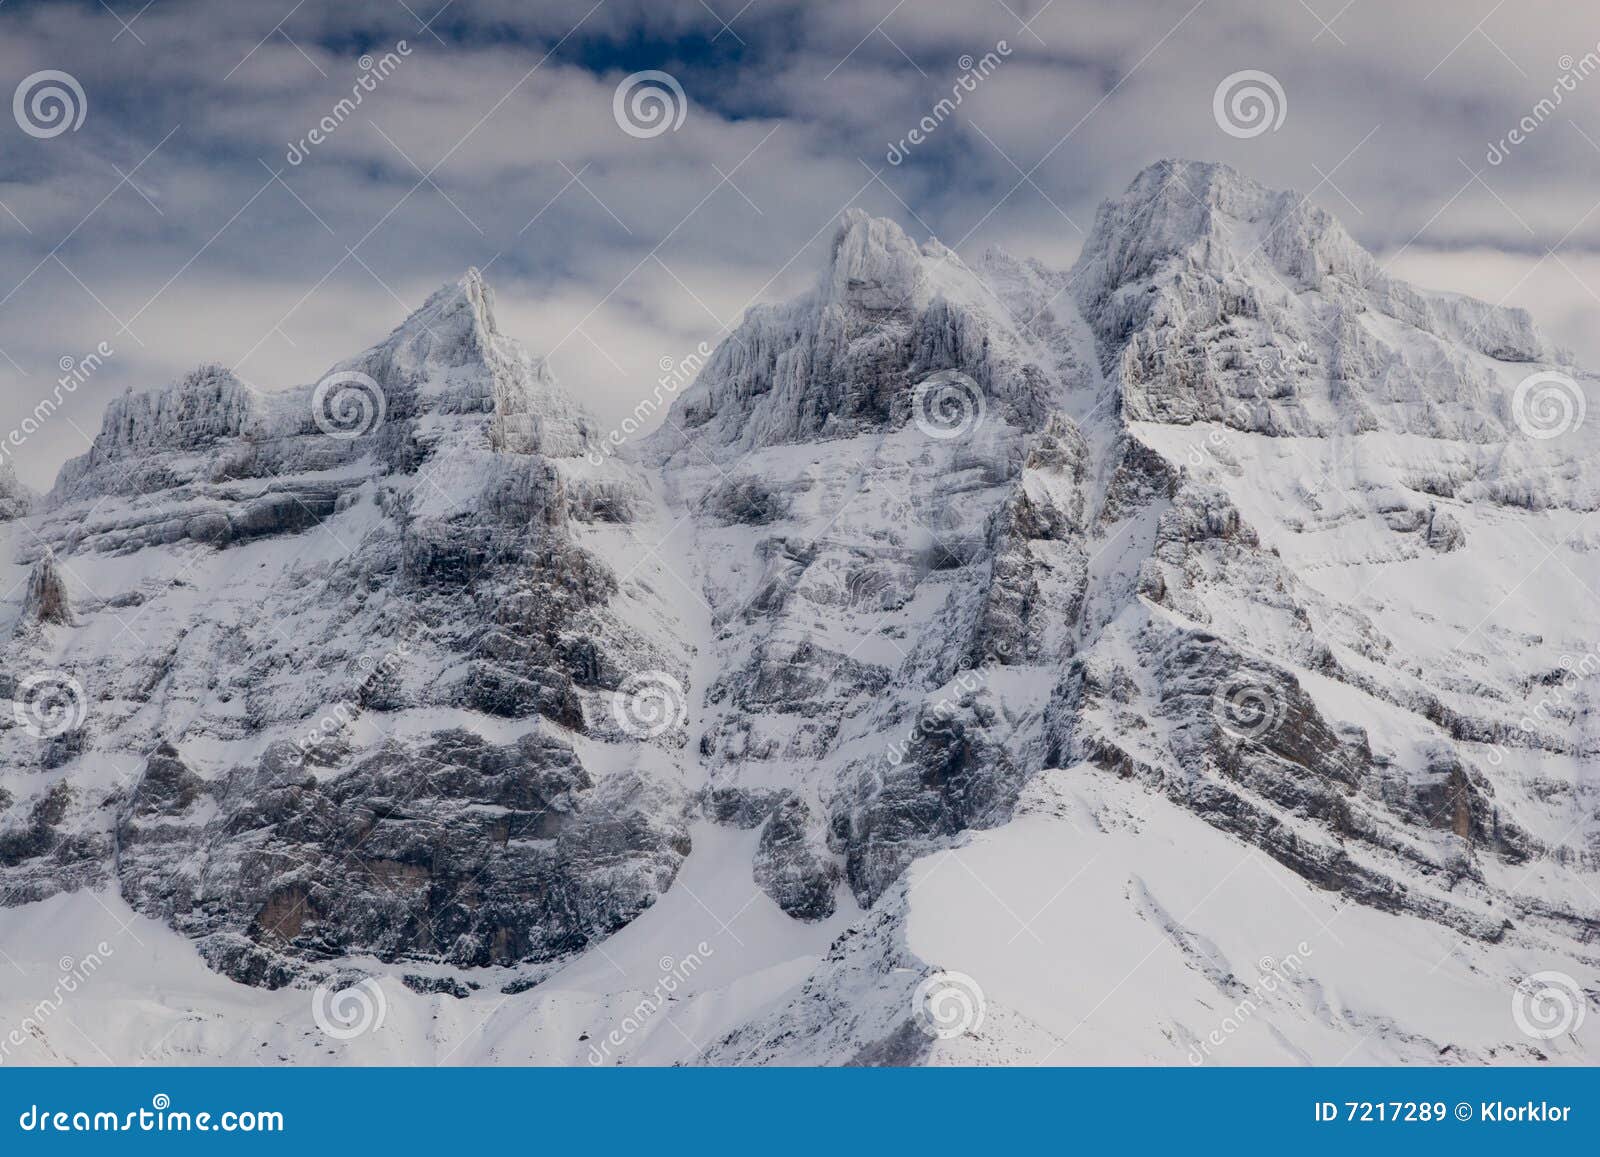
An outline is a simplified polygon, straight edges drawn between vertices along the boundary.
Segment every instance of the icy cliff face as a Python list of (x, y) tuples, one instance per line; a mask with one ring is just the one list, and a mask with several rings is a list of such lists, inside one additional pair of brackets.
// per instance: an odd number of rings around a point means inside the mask
[[(650, 440), (617, 457), (543, 364), (496, 330), (491, 295), (475, 272), (434, 296), (384, 342), (302, 389), (258, 396), (220, 367), (112, 405), (91, 453), (66, 467), (40, 513), (0, 527), (17, 593), (0, 606), (16, 725), (0, 733), (0, 880), (10, 905), (62, 905), (91, 888), (182, 935), (229, 978), (275, 988), (361, 971), (407, 978), (394, 1000), (466, 1001), (451, 1056), (574, 1062), (689, 944), (716, 964), (683, 982), (678, 1009), (606, 1046), (605, 1060), (904, 1063), (947, 1060), (1192, 1061), (1263, 955), (1301, 960), (1227, 1058), (1248, 1061), (1594, 1058), (1594, 1026), (1534, 1044), (1508, 1013), (1517, 981), (1553, 969), (1596, 988), (1596, 675), (1594, 425), (1580, 420), (1592, 380), (1543, 342), (1526, 315), (1395, 281), (1323, 211), (1215, 165), (1160, 162), (1104, 207), (1073, 271), (990, 252), (979, 264), (855, 211), (842, 217), (814, 291), (748, 312)], [(933, 969), (962, 971), (987, 995), (988, 1020), (942, 1035), (923, 1014)], [(438, 1057), (379, 1041), (363, 1059)]]
[(1476, 354), (1500, 362), (1523, 363), (1552, 359), (1526, 313), (1456, 297), (1424, 294), (1390, 277), (1329, 215), (1293, 193), (1268, 191), (1221, 166), (1165, 161), (1146, 170), (1121, 198), (1102, 207), (1074, 274), (1075, 297), (1100, 341), (1103, 358), (1116, 357), (1129, 418), (1160, 421), (1225, 420), (1242, 429), (1270, 433), (1323, 434), (1381, 429), (1493, 441), (1510, 427), (1508, 406)]
[[(349, 955), (507, 966), (564, 956), (627, 922), (669, 885), (689, 848), (682, 777), (668, 746), (646, 753), (609, 707), (618, 686), (642, 671), (686, 674), (682, 631), (654, 570), (626, 559), (649, 487), (630, 467), (585, 463), (593, 425), (536, 360), (496, 330), (489, 291), (475, 272), (435, 295), (383, 343), (332, 370), (316, 387), (258, 396), (222, 367), (205, 367), (166, 390), (113, 402), (91, 452), (67, 466), (32, 532), (9, 540), (17, 564), (33, 568), (6, 668), (21, 724), (4, 733), (12, 808), (24, 834), (0, 862), (12, 902), (110, 882), (132, 904), (196, 938), (207, 961), (240, 980), (277, 986)], [(32, 671), (51, 671), (65, 713), (33, 719)]]
[(33, 496), (17, 477), (14, 468), (7, 461), (0, 461), (0, 522), (16, 518), (28, 513), (32, 508), (34, 501)]
[[(1090, 406), (1099, 381), (1081, 322), (1051, 312), (1041, 273), (1014, 266), (999, 288), (935, 241), (918, 248), (896, 225), (854, 212), (841, 221), (818, 290), (791, 305), (756, 309), (719, 349), (651, 448), (662, 465), (669, 500), (690, 512), (691, 551), (717, 634), (711, 646), (720, 676), (708, 687), (699, 747), (713, 812), (738, 824), (763, 825), (762, 854), (780, 859), (781, 872), (763, 866), (757, 878), (771, 898), (802, 919), (831, 913), (831, 881), (841, 878), (859, 903), (870, 906), (915, 856), (962, 830), (1002, 823), (1029, 769), (1043, 759), (1041, 720), (1055, 669), (1071, 652), (1070, 624), (1083, 600), (1087, 571), (1082, 545), (1089, 450), (1067, 412)], [(1037, 307), (1014, 317), (1000, 293)], [(1025, 316), (1052, 340), (1041, 340), (1018, 325)]]
[[(1031, 777), (1133, 779), (1245, 848), (1307, 895), (1338, 898), (1303, 928), (1317, 942), (1336, 917), (1364, 930), (1387, 919), (1433, 928), (1510, 991), (1524, 952), (1592, 981), (1597, 788), (1582, 770), (1594, 756), (1592, 604), (1594, 534), (1584, 524), (1600, 497), (1580, 464), (1598, 451), (1580, 412), (1590, 378), (1559, 360), (1524, 315), (1392, 280), (1327, 214), (1216, 165), (1155, 165), (1101, 212), (1078, 265), (1065, 277), (995, 254), (974, 274), (934, 244), (908, 273), (909, 242), (846, 220), (823, 291), (788, 308), (754, 312), (681, 405), (664, 469), (676, 494), (781, 495), (737, 528), (728, 501), (704, 502), (697, 532), (729, 691), (710, 694), (703, 751), (714, 788), (738, 798), (797, 784), (860, 903), (907, 914), (868, 921), (869, 936), (833, 950), (793, 1003), (726, 1038), (713, 1060), (1052, 1057), (1099, 1011), (1091, 1000), (1066, 1015), (1038, 987), (1011, 990), (1038, 1017), (1006, 1039), (933, 1045), (911, 1018), (918, 967), (907, 951), (920, 891), (897, 885), (909, 861), (966, 829), (994, 828), (1017, 815)], [(909, 416), (917, 382), (942, 369), (967, 374), (983, 390), (984, 419), (949, 441), (928, 437)], [(1157, 808), (1089, 785), (1075, 824), (1004, 826), (973, 846), (1083, 837)], [(1006, 973), (1037, 954), (1023, 902), (984, 881), (984, 901), (1016, 917), (985, 966)], [(1372, 1059), (1429, 1059), (1450, 1046), (1435, 1022), (1372, 1047)], [(892, 280), (838, 271), (842, 253), (852, 269), (893, 270), (901, 293), (840, 306), (830, 287)], [(1456, 1048), (1478, 1059), (1526, 1055), (1509, 1021)], [(1159, 906), (1141, 914), (1180, 947), (1215, 933)], [(1203, 969), (1218, 1001), (1237, 992), (1246, 961), (1217, 958)], [(1194, 1008), (1158, 1025), (1175, 1060), (1196, 1041)], [(1050, 946), (1061, 965), (1092, 949), (1103, 914)], [(859, 415), (849, 426), (816, 425), (802, 454), (784, 446), (812, 413)], [(1345, 1009), (1338, 1033), (1393, 1015), (1378, 1002)], [(1529, 582), (1528, 534), (1561, 570)], [(866, 605), (822, 606), (838, 587), (873, 591)], [(1280, 1043), (1253, 1049), (1254, 1058), (1323, 1055)], [(1043, 906), (1074, 885), (1071, 876), (1034, 890)], [(1023, 863), (1043, 849), (1027, 843), (996, 854)], [(770, 684), (761, 701), (734, 697)]]

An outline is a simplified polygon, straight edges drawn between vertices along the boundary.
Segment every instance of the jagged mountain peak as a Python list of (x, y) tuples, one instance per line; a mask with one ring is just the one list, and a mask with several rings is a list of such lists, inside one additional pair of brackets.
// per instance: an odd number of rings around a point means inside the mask
[(127, 390), (108, 404), (89, 451), (64, 463), (43, 505), (51, 509), (73, 499), (94, 497), (117, 490), (139, 494), (170, 485), (173, 475), (163, 466), (168, 457), (197, 462), (260, 424), (264, 410), (263, 397), (225, 366), (208, 362), (163, 387), (143, 391)]
[(256, 394), (231, 370), (213, 362), (196, 367), (180, 379), (161, 388), (139, 392), (129, 389), (107, 406), (95, 444), (97, 450), (111, 456), (129, 455), (157, 448), (196, 449), (216, 439), (240, 434), (256, 409)]
[(1451, 294), (1421, 290), (1392, 275), (1328, 213), (1297, 193), (1270, 189), (1224, 165), (1168, 160), (1146, 167), (1124, 193), (1103, 205), (1070, 278), (1078, 309), (1095, 334), (1101, 368), (1117, 382), (1128, 418), (1168, 422), (1219, 420), (1238, 428), (1274, 435), (1387, 430), (1482, 444), (1504, 442), (1516, 432), (1511, 393), (1533, 363), (1560, 363), (1566, 358), (1540, 335), (1526, 312)]
[[(1255, 216), (1263, 209), (1271, 211), (1285, 204), (1303, 200), (1301, 195), (1290, 190), (1274, 189), (1224, 163), (1172, 158), (1163, 158), (1148, 165), (1139, 172), (1120, 195), (1108, 200), (1107, 205), (1144, 205), (1166, 214), (1186, 213), (1189, 207), (1214, 210), (1243, 220)], [(1336, 224), (1331, 217), (1324, 213), (1327, 223)]]
[(356, 371), (370, 373), (386, 390), (417, 391), (427, 394), (449, 393), (461, 388), (470, 377), (485, 378), (516, 363), (527, 368), (533, 376), (549, 381), (543, 359), (534, 357), (519, 344), (499, 331), (494, 312), (494, 292), (476, 268), (470, 268), (459, 278), (444, 284), (411, 312), (382, 342), (334, 366), (329, 373)]
[[(712, 355), (695, 384), (674, 403), (674, 417), (653, 440), (647, 455), (666, 458), (682, 449), (686, 439), (744, 446), (790, 442), (809, 437), (840, 437), (898, 428), (910, 419), (917, 385), (938, 371), (962, 374), (973, 408), (994, 400), (1010, 422), (1033, 429), (1042, 419), (1056, 385), (1037, 363), (1054, 361), (1024, 329), (1023, 320), (1049, 325), (1048, 291), (1032, 303), (1004, 302), (987, 269), (974, 270), (954, 251), (932, 237), (918, 245), (897, 222), (853, 208), (841, 214), (816, 287), (786, 302), (756, 305)], [(1042, 284), (1043, 269), (1031, 267), (1006, 279)]]
[(821, 288), (824, 299), (879, 310), (902, 308), (917, 297), (927, 281), (921, 250), (894, 220), (873, 217), (857, 207), (842, 214), (833, 238), (827, 272)]
[(485, 338), (501, 336), (494, 312), (495, 293), (478, 268), (470, 266), (458, 279), (444, 283), (436, 290), (398, 326), (396, 332), (435, 329), (468, 330)]
[(404, 413), (420, 411), (467, 416), (477, 414), (489, 416), (489, 446), (495, 450), (563, 457), (580, 456), (593, 447), (599, 426), (579, 402), (556, 381), (547, 361), (499, 330), (494, 311), (495, 292), (476, 267), (436, 291), (382, 342), (329, 372), (364, 372), (378, 383), (390, 404)]
[(831, 244), (828, 261), (815, 294), (822, 304), (836, 304), (881, 312), (923, 309), (934, 297), (943, 296), (953, 301), (971, 301), (987, 296), (978, 276), (955, 252), (931, 235), (919, 245), (893, 218), (872, 216), (860, 208), (850, 208), (841, 214)]
[(1142, 294), (1151, 282), (1187, 275), (1204, 275), (1280, 296), (1315, 290), (1346, 309), (1374, 308), (1407, 324), (1506, 361), (1563, 360), (1565, 356), (1539, 334), (1525, 309), (1488, 304), (1462, 295), (1421, 290), (1397, 278), (1349, 234), (1340, 220), (1297, 191), (1271, 188), (1222, 163), (1163, 158), (1142, 170), (1122, 194), (1103, 203), (1073, 271), (1080, 301), (1088, 307), (1127, 286)]
[(498, 330), (493, 291), (475, 267), (433, 293), (381, 342), (328, 368), (316, 381), (280, 390), (260, 390), (223, 365), (204, 364), (170, 385), (150, 391), (129, 391), (109, 404), (90, 451), (62, 466), (49, 505), (114, 493), (143, 494), (187, 484), (328, 468), (367, 459), (380, 472), (408, 472), (427, 458), (456, 452), (536, 454), (559, 458), (579, 457), (594, 446), (599, 424), (556, 381), (546, 361)]
[(1296, 192), (1271, 189), (1224, 164), (1165, 159), (1144, 168), (1124, 192), (1101, 205), (1077, 266), (1080, 280), (1093, 292), (1108, 293), (1121, 286), (1156, 276), (1165, 268), (1198, 269), (1225, 276), (1283, 277), (1288, 284), (1316, 288), (1329, 276), (1365, 286), (1383, 278), (1380, 268), (1333, 216)]

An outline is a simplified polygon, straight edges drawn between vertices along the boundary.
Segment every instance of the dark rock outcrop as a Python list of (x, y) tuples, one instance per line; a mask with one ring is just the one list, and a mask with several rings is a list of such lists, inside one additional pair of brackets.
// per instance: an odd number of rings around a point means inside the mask
[(788, 914), (800, 920), (820, 920), (832, 915), (836, 907), (835, 890), (841, 874), (838, 865), (822, 845), (805, 803), (791, 794), (772, 811), (761, 830), (753, 871), (755, 883)]
[(681, 804), (625, 772), (594, 784), (566, 743), (536, 735), (499, 747), (467, 731), (439, 732), (417, 746), (391, 742), (326, 779), (299, 769), (282, 749), (209, 785), (197, 780), (168, 746), (153, 754), (118, 825), (121, 889), (131, 904), (196, 938), (212, 964), (247, 983), (283, 984), (306, 962), (369, 953), (385, 960), (428, 960), (467, 968), (546, 960), (569, 954), (629, 922), (669, 886), (690, 846)]

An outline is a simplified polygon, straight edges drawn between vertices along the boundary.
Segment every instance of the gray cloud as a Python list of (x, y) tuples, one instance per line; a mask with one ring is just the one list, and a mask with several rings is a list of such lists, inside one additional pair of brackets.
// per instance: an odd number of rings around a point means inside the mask
[[(223, 362), (263, 389), (303, 382), (380, 337), (433, 288), (471, 264), (489, 268), (505, 327), (542, 353), (606, 420), (615, 420), (656, 375), (656, 364), (716, 338), (751, 301), (786, 296), (810, 283), (831, 219), (852, 203), (977, 254), (993, 244), (1064, 266), (1074, 257), (1099, 201), (1165, 154), (1224, 160), (1268, 183), (1305, 190), (1404, 276), (1532, 308), (1555, 337), (1600, 362), (1590, 323), (1600, 265), (1600, 75), (1583, 79), (1498, 166), (1484, 156), (1600, 38), (1579, 9), (1411, 4), (1189, 0), (910, 3), (684, 2), (455, 0), (425, 29), (438, 3), (400, 3), (206, 5), (159, 0), (135, 20), (136, 5), (117, 5), (130, 30), (99, 4), (8, 4), (0, 10), (0, 76), (6, 92), (37, 69), (65, 69), (81, 81), (90, 104), (82, 130), (36, 141), (5, 121), (0, 223), (0, 434), (16, 426), (57, 377), (57, 362), (108, 340), (117, 353), (15, 456), (20, 472), (41, 488), (97, 428), (104, 402), (122, 389), (161, 386), (203, 359)], [(654, 66), (681, 79), (691, 106), (680, 131), (639, 141), (613, 122), (612, 94), (623, 75)], [(1280, 81), (1289, 105), (1282, 128), (1245, 141), (1223, 134), (1212, 117), (1212, 92), (1224, 75), (1262, 69)], [(1010, 54), (900, 166), (884, 153), (952, 90), (964, 55), (980, 57), (1004, 39)], [(405, 39), (410, 54), (297, 166), (284, 157), (357, 83), (362, 52), (380, 57)]]

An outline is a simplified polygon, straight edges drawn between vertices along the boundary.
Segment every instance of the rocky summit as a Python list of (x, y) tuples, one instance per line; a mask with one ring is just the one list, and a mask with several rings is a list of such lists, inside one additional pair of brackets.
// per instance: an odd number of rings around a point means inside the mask
[[(1593, 710), (1600, 667), (1600, 444), (1583, 411), (1595, 382), (1517, 311), (1404, 284), (1305, 197), (1266, 189), (1224, 166), (1165, 160), (1104, 206), (1070, 271), (992, 251), (976, 263), (853, 209), (841, 218), (816, 287), (795, 301), (752, 307), (647, 439), (612, 437), (495, 318), (492, 293), (476, 270), (438, 292), (386, 339), (305, 387), (260, 394), (218, 365), (108, 406), (95, 444), (36, 499), (0, 467), (0, 696), (0, 947), (45, 961), (103, 933), (116, 958), (88, 991), (128, 1056), (241, 1062), (327, 1055), (312, 1005), (329, 988), (374, 985), (385, 1023), (341, 1048), (348, 1060), (703, 1063), (1585, 1061), (1600, 1059), (1600, 1015), (1544, 1034), (1525, 978), (1558, 975), (1578, 1008), (1600, 990), (1600, 730)], [(41, 1038), (55, 1060), (95, 1060), (61, 1023)]]

